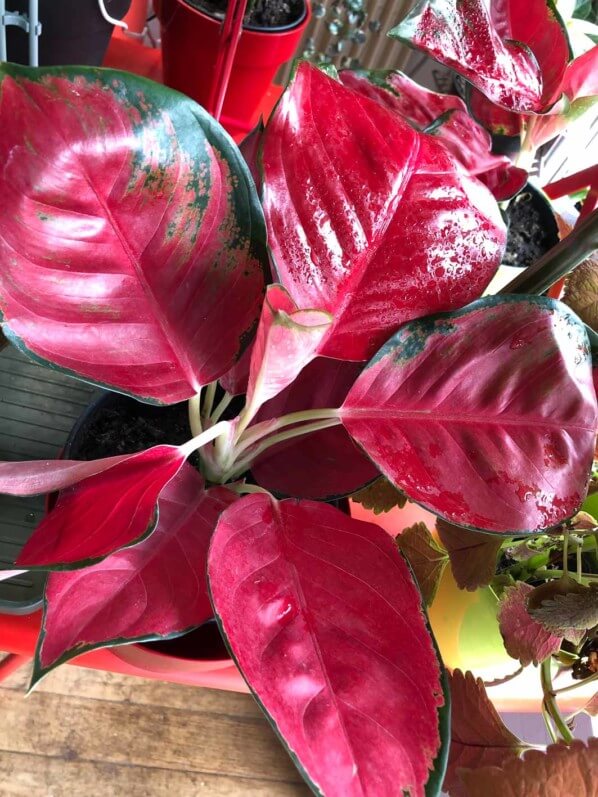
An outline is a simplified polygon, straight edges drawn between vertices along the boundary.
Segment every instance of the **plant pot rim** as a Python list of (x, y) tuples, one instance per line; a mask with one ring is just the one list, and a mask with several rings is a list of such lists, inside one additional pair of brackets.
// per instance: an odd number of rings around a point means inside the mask
[[(241, 30), (257, 34), (268, 36), (272, 34), (288, 33), (294, 30), (305, 22), (308, 17), (310, 0), (301, 0), (303, 7), (302, 12), (298, 18), (294, 21), (285, 25), (269, 27), (265, 27), (253, 24), (243, 25)], [(196, 6), (191, 4), (190, 0), (176, 0), (181, 5), (183, 5), (191, 11), (199, 15), (217, 23), (222, 23), (224, 18), (216, 15), (205, 10), (201, 10)]]

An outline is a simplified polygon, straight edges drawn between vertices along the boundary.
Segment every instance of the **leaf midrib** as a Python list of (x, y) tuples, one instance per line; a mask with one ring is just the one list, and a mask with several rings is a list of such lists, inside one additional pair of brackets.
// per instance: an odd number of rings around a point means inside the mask
[(414, 420), (433, 423), (467, 423), (492, 426), (521, 426), (526, 427), (535, 426), (560, 429), (569, 429), (593, 432), (595, 427), (586, 425), (541, 418), (488, 416), (465, 413), (446, 413), (433, 410), (404, 410), (382, 408), (351, 407), (349, 408), (341, 408), (340, 414), (342, 419), (373, 419), (396, 420)]

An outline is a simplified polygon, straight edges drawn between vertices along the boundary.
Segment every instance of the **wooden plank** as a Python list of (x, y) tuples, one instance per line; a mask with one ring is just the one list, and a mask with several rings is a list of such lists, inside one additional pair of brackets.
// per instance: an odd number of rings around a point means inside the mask
[[(21, 694), (9, 689), (1, 689), (0, 694), (2, 718), (0, 725), (0, 751), (33, 755), (43, 752), (48, 758), (74, 758), (111, 764), (184, 771), (191, 773), (222, 774), (232, 777), (257, 778), (266, 781), (300, 782), (300, 777), (266, 721), (256, 717), (233, 718), (206, 712), (119, 703), (34, 692), (26, 701)], [(193, 706), (201, 697), (189, 690), (189, 707)]]
[(72, 797), (80, 794), (89, 797), (202, 797), (306, 797), (311, 792), (302, 784), (291, 784), (245, 778), (235, 778), (174, 770), (152, 769), (77, 760), (51, 759), (39, 756), (4, 753), (0, 752), (0, 787), (3, 797)]
[[(239, 718), (247, 717), (262, 718), (263, 714), (253, 699), (249, 695), (140, 678), (68, 665), (52, 671), (36, 688), (36, 693), (71, 696), (87, 699), (167, 708), (174, 708)], [(22, 693), (26, 691), (30, 678), (30, 667), (23, 667), (3, 683), (1, 688), (14, 690)]]

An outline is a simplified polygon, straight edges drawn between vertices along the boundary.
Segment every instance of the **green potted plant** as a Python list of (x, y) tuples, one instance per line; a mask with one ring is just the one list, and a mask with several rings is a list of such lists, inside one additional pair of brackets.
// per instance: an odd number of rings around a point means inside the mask
[[(0, 300), (4, 332), (11, 342), (41, 362), (147, 403), (189, 403), (189, 439), (86, 461), (74, 459), (0, 464), (0, 490), (17, 496), (60, 490), (57, 504), (32, 535), (11, 568), (49, 570), (32, 686), (57, 665), (95, 648), (175, 638), (215, 617), (231, 654), (311, 788), (321, 794), (439, 794), (451, 746), (450, 692), (454, 701), (453, 751), (462, 743), (454, 722), (468, 720), (457, 690), (480, 689), (470, 676), (447, 675), (428, 624), (421, 588), (392, 538), (377, 525), (353, 518), (327, 501), (359, 491), (380, 472), (401, 492), (451, 524), (506, 538), (546, 536), (576, 514), (586, 495), (593, 459), (598, 415), (588, 332), (570, 309), (539, 294), (585, 258), (596, 245), (596, 213), (525, 274), (520, 293), (480, 298), (501, 262), (507, 233), (495, 199), (480, 181), (468, 175), (437, 140), (305, 61), (299, 64), (256, 149), (261, 201), (247, 165), (227, 133), (192, 100), (141, 78), (108, 70), (2, 68), (0, 88), (0, 181)], [(542, 757), (547, 766), (562, 755), (586, 759), (591, 748), (573, 744)], [(475, 773), (480, 762), (469, 758), (463, 766)]]

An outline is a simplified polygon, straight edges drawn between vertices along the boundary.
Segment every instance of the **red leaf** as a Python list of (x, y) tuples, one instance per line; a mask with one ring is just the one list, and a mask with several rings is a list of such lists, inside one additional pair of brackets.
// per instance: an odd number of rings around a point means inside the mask
[(527, 172), (512, 165), (508, 157), (493, 155), (491, 151), (492, 142), (490, 136), (468, 113), (464, 102), (456, 96), (436, 93), (425, 89), (398, 71), (353, 72), (349, 70), (339, 72), (341, 82), (354, 90), (377, 101), (423, 129), (431, 126), (429, 133), (435, 136), (462, 165), (470, 175), (479, 179), (490, 189), (497, 200), (504, 200), (519, 192), (527, 180)]
[(470, 530), (451, 524), (439, 519), (436, 526), (441, 541), (448, 553), (453, 576), (459, 588), (473, 591), (490, 584), (496, 572), (497, 556), (502, 544), (502, 538)]
[[(252, 464), (252, 474), (260, 485), (279, 494), (314, 499), (326, 499), (350, 494), (376, 478), (380, 473), (353, 441), (342, 426), (335, 426), (300, 438), (284, 442), (270, 448)], [(260, 421), (278, 417), (295, 411), (340, 406), (363, 367), (359, 364), (319, 358), (305, 368), (290, 386), (262, 408), (256, 420)]]
[(493, 198), (477, 181), (469, 179), (439, 143), (413, 129), (394, 113), (340, 84), (306, 62), (302, 62), (266, 128), (263, 153), (264, 181), (263, 199), (272, 253), (280, 280), (300, 307), (319, 307), (333, 314), (335, 322), (319, 353), (348, 360), (366, 360), (401, 323), (432, 312), (460, 307), (481, 295), (498, 266), (505, 242), (505, 230)]
[(250, 365), (253, 347), (253, 342), (243, 353), (237, 363), (223, 376), (219, 380), (221, 387), (233, 396), (246, 394), (249, 376)]
[(90, 381), (145, 399), (171, 403), (193, 396), (201, 386), (224, 374), (239, 356), (246, 338), (258, 318), (264, 282), (262, 264), (266, 264), (264, 222), (249, 171), (230, 139), (198, 105), (171, 90), (129, 74), (81, 67), (38, 71), (4, 64), (1, 71), (0, 126), (3, 132), (0, 144), (0, 302), (6, 335), (22, 350)]
[[(471, 86), (467, 96), (469, 110), (472, 115), (482, 126), (493, 134), (507, 136), (520, 136), (526, 116), (506, 110), (488, 100), (483, 93)], [(538, 122), (537, 118), (534, 123)]]
[[(492, 101), (509, 110), (538, 112), (543, 108), (543, 81), (542, 70), (528, 48), (525, 39), (514, 35), (512, 22), (521, 20), (522, 14), (517, 14), (513, 21), (513, 8), (519, 0), (492, 3), (492, 11), (484, 0), (420, 0), (399, 25), (390, 31), (389, 35), (423, 51), (434, 59), (456, 71), (478, 88)], [(543, 0), (533, 0), (534, 12), (542, 6), (545, 12), (541, 18), (536, 18), (533, 12), (529, 13), (532, 23), (541, 26), (547, 16), (547, 3)], [(527, 12), (530, 4), (520, 5), (521, 12)], [(562, 73), (566, 65), (566, 59), (562, 64)]]
[(398, 70), (358, 70), (340, 70), (339, 79), (342, 84), (388, 108), (423, 129), (427, 127), (439, 117), (450, 111), (466, 111), (465, 103), (456, 95), (434, 92), (422, 86)]
[(505, 588), (499, 605), (498, 616), (500, 630), (504, 641), (506, 650), (513, 658), (518, 659), (523, 666), (527, 666), (531, 663), (537, 664), (559, 650), (562, 642), (562, 636), (556, 636), (549, 631), (531, 617), (527, 610), (527, 601), (529, 593), (533, 591), (533, 587), (520, 581), (516, 586)]
[[(422, 609), (421, 597), (392, 539), (380, 527), (354, 520), (332, 507), (312, 502), (277, 501), (264, 494), (248, 496), (224, 512), (215, 531), (209, 554), (208, 570), (212, 600), (220, 622), (246, 680), (275, 725), (308, 782), (328, 797), (350, 797), (368, 794), (384, 797), (407, 791), (414, 797), (422, 794), (441, 744), (438, 712), (443, 703), (440, 669)], [(441, 778), (442, 761), (435, 774)]]
[(534, 147), (538, 147), (555, 137), (573, 121), (592, 109), (598, 101), (598, 45), (569, 63), (562, 84), (562, 90), (569, 101), (568, 107), (558, 113), (547, 114), (535, 119), (531, 135), (531, 143)]
[(460, 779), (467, 797), (596, 797), (596, 785), (598, 781), (598, 739), (590, 738), (585, 745), (582, 740), (575, 740), (569, 745), (561, 743), (549, 746), (545, 753), (537, 750), (530, 750), (520, 759), (514, 757), (504, 763), (501, 768), (493, 766), (483, 767), (475, 771), (465, 770), (460, 773)]
[(469, 797), (463, 788), (458, 775), (460, 769), (465, 768), (475, 769), (485, 765), (501, 766), (504, 761), (517, 755), (525, 747), (524, 743), (510, 732), (503, 723), (487, 695), (481, 678), (475, 679), (471, 672), (463, 673), (457, 669), (449, 676), (451, 696), (451, 742), (448, 767), (444, 787), (452, 797)]
[(267, 291), (251, 356), (246, 405), (243, 416), (246, 421), (252, 419), (260, 407), (291, 384), (304, 367), (315, 358), (317, 348), (331, 325), (332, 320), (330, 314), (317, 310), (299, 310), (283, 286), (271, 285)]
[(122, 461), (61, 492), (55, 507), (41, 522), (23, 548), (16, 562), (19, 567), (53, 569), (72, 569), (100, 560), (119, 549), (139, 541), (151, 533), (158, 519), (156, 503), (163, 489), (177, 473), (185, 461), (186, 455), (180, 447), (161, 445), (133, 455), (122, 457)]
[(534, 532), (556, 524), (574, 514), (584, 498), (593, 456), (597, 415), (589, 345), (583, 324), (562, 304), (540, 297), (503, 296), (483, 299), (461, 311), (407, 324), (383, 347), (357, 379), (340, 412), (344, 425), (386, 476), (412, 499), (453, 523), (496, 532)]
[(213, 616), (205, 576), (208, 545), (220, 513), (238, 497), (222, 487), (204, 491), (201, 475), (189, 465), (185, 465), (163, 490), (159, 500), (159, 522), (151, 536), (142, 542), (114, 553), (93, 566), (70, 572), (50, 574), (46, 587), (44, 615), (32, 683), (36, 682), (54, 667), (87, 651), (112, 645), (177, 635), (198, 625)]
[(47, 460), (16, 462), (0, 462), (0, 493), (21, 496), (37, 495), (63, 489), (96, 474), (101, 473), (119, 463), (129, 459), (131, 455), (123, 455), (91, 461), (57, 460)]

